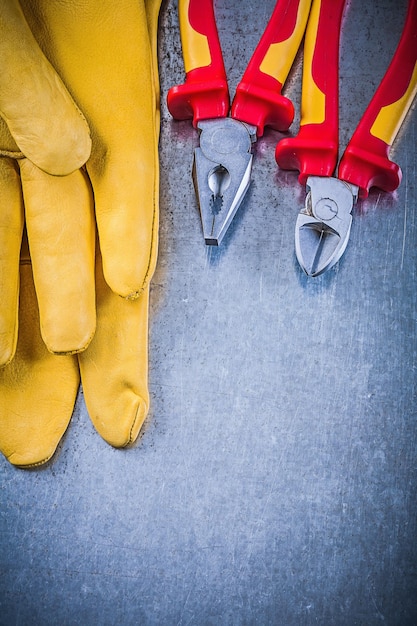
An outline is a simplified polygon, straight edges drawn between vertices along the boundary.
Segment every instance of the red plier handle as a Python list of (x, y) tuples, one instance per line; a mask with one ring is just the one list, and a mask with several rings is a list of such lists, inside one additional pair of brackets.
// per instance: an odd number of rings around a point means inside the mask
[(282, 139), (277, 145), (275, 155), (277, 163), (281, 168), (300, 170), (299, 181), (304, 185), (309, 175), (324, 176), (332, 176), (337, 165), (339, 136), (338, 121), (339, 71), (338, 67), (340, 30), (345, 0), (313, 0), (305, 37), (300, 129), (296, 137)]
[[(253, 55), (241, 82), (238, 86), (232, 109), (232, 117), (258, 127), (258, 136), (263, 134), (264, 126), (268, 125), (279, 130), (287, 130), (294, 117), (294, 111), (292, 103), (280, 93), (289, 72), (303, 36), (310, 8), (311, 0), (278, 0), (266, 29)], [(185, 84), (170, 88), (167, 98), (169, 111), (175, 119), (193, 119), (194, 127), (201, 120), (227, 116), (229, 111), (229, 95), (225, 70), (213, 9), (213, 0), (179, 0), (179, 13), (181, 37), (186, 78)]]
[(240, 82), (237, 87), (231, 113), (232, 117), (256, 126), (258, 130), (257, 135), (262, 136), (265, 126), (269, 126), (276, 130), (287, 131), (294, 118), (294, 108), (292, 102), (280, 93), (292, 66), (304, 34), (310, 10), (311, 0), (281, 0), (276, 3), (272, 16)]
[(183, 120), (192, 118), (195, 128), (200, 120), (227, 116), (230, 107), (228, 86), (221, 48), (213, 8), (213, 0), (179, 0), (178, 7), (182, 48), (186, 79), (184, 84), (172, 87), (168, 93), (167, 100), (168, 108), (174, 119)]
[(417, 92), (417, 0), (409, 0), (408, 8), (404, 28), (397, 49), (383, 79), (368, 106), (344, 153), (339, 166), (339, 179), (358, 185), (360, 197), (367, 197), (371, 187), (375, 186), (389, 192), (393, 191), (399, 186), (402, 176), (400, 167), (389, 159), (389, 151), (410, 106)]
[[(341, 21), (345, 0), (314, 0), (307, 29), (304, 52), (303, 82), (300, 129), (297, 137), (280, 140), (276, 148), (276, 161), (281, 168), (300, 170), (299, 181), (304, 185), (309, 176), (332, 176), (336, 168), (338, 157), (338, 52)], [(376, 186), (386, 191), (393, 191), (400, 185), (401, 171), (398, 165), (388, 159), (389, 150), (394, 140), (417, 91), (417, 0), (409, 0), (408, 10), (401, 38), (388, 70), (364, 114), (347, 147), (339, 165), (338, 178), (358, 186), (360, 197), (366, 197), (371, 187)]]

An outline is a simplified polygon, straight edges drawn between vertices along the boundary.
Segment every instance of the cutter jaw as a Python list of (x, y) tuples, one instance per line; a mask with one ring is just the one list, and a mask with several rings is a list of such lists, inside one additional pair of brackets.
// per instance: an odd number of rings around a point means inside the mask
[(310, 176), (307, 180), (307, 193), (305, 206), (300, 212), (297, 219), (295, 231), (295, 249), (298, 262), (308, 276), (317, 276), (334, 266), (344, 253), (349, 239), (352, 221), (351, 211), (357, 200), (359, 188), (355, 185), (345, 182), (333, 177)]
[(256, 140), (256, 127), (252, 126), (228, 117), (199, 121), (198, 126), (201, 132), (200, 139), (200, 146), (194, 150), (193, 179), (200, 210), (204, 238), (207, 245), (220, 245), (225, 234), (250, 185), (250, 180), (253, 156), (251, 152), (252, 143)]

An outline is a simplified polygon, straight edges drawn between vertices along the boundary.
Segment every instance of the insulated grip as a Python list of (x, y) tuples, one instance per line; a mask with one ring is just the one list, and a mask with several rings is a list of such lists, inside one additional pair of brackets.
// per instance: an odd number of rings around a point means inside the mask
[(232, 106), (232, 117), (258, 127), (257, 135), (262, 136), (264, 127), (268, 125), (277, 130), (286, 131), (292, 123), (294, 116), (294, 108), (292, 102), (287, 98), (281, 95), (281, 90), (291, 68), (305, 30), (312, 0), (277, 0), (273, 13), (260, 41), (237, 88), (236, 93)]
[(213, 0), (178, 0), (180, 29), (186, 80), (184, 84), (172, 87), (168, 92), (167, 99), (168, 110), (175, 119), (183, 120), (192, 118), (195, 128), (200, 120), (227, 116), (230, 105), (226, 74), (214, 15)]
[(402, 176), (400, 167), (388, 158), (390, 148), (408, 111), (417, 92), (417, 0), (409, 0), (408, 9), (404, 27), (399, 43), (388, 69), (363, 116), (346, 149), (339, 166), (339, 178), (359, 186), (359, 197), (367, 197), (372, 186), (376, 186), (386, 191), (393, 191), (399, 186)]
[(277, 145), (275, 155), (277, 163), (281, 168), (300, 170), (299, 181), (304, 185), (309, 175), (324, 176), (331, 176), (334, 172), (337, 163), (339, 134), (338, 129), (338, 84), (339, 72), (338, 68), (340, 29), (345, 0), (313, 0), (305, 37), (300, 129), (296, 137), (283, 139)]

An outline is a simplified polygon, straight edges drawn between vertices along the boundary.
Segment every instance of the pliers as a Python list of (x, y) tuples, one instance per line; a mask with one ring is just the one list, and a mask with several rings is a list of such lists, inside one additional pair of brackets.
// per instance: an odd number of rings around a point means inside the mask
[(312, 0), (278, 0), (268, 24), (258, 45), (236, 90), (229, 118), (230, 100), (224, 63), (217, 30), (212, 0), (179, 0), (180, 29), (186, 78), (185, 84), (170, 88), (167, 97), (167, 105), (172, 116), (178, 120), (192, 119), (194, 127), (200, 130), (200, 146), (194, 150), (193, 177), (199, 205), (205, 242), (209, 245), (219, 245), (244, 197), (249, 186), (253, 159), (252, 145), (263, 133), (266, 125), (280, 131), (286, 131), (294, 119), (294, 108), (292, 102), (281, 94), (282, 87), (287, 77), (304, 34)]
[(340, 29), (345, 0), (313, 0), (305, 37), (300, 129), (297, 136), (283, 139), (277, 144), (275, 156), (280, 168), (300, 170), (299, 181), (307, 187), (305, 207), (299, 212), (295, 229), (295, 250), (298, 261), (308, 276), (317, 276), (329, 269), (338, 261), (346, 249), (351, 229), (353, 207), (358, 198), (366, 198), (371, 187), (375, 186), (389, 192), (394, 191), (401, 182), (401, 168), (388, 158), (390, 148), (417, 92), (417, 0), (409, 0), (406, 20), (398, 46), (388, 69), (350, 140), (339, 164), (337, 177), (333, 176), (338, 160), (338, 57)]

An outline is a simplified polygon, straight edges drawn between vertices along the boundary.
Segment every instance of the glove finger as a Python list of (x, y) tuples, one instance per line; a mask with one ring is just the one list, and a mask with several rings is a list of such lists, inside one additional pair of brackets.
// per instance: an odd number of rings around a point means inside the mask
[(86, 120), (78, 109), (61, 80), (40, 49), (22, 13), (18, 0), (3, 0), (0, 4), (0, 56), (1, 60), (0, 83), (0, 115), (6, 122), (20, 150), (40, 168), (52, 174), (67, 174), (77, 169), (87, 161), (91, 150), (91, 140)]
[(94, 338), (86, 351), (78, 355), (85, 400), (90, 417), (97, 431), (108, 443), (115, 447), (125, 447), (136, 439), (147, 414), (149, 405), (149, 398), (147, 382), (148, 372), (148, 312), (149, 288), (146, 288), (140, 297), (133, 301), (127, 301), (112, 292), (103, 277), (101, 258), (98, 252), (96, 267), (97, 313), (97, 328)]
[(26, 17), (42, 49), (66, 84), (70, 86), (72, 95), (86, 117), (92, 133), (93, 147), (87, 168), (94, 190), (97, 221), (106, 280), (113, 290), (124, 297), (137, 297), (151, 277), (156, 261), (157, 247), (158, 212), (154, 199), (157, 182), (155, 170), (156, 157), (155, 134), (155, 93), (147, 19), (143, 0), (126, 0), (116, 3), (112, 0), (62, 0), (58, 3), (45, 0), (21, 0)]
[(137, 157), (107, 161), (103, 172), (98, 175), (96, 169), (89, 164), (87, 168), (94, 190), (97, 224), (101, 248), (103, 253), (103, 269), (107, 282), (114, 292), (127, 299), (134, 299), (139, 296), (153, 275), (157, 254), (158, 208), (154, 200), (154, 188), (157, 184), (156, 175), (152, 155), (152, 147), (149, 148), (150, 158), (146, 156), (143, 160)]
[[(98, 296), (97, 308), (98, 314), (97, 331), (92, 343), (86, 351), (79, 356), (84, 394), (88, 410), (96, 429), (107, 442), (116, 447), (123, 447), (136, 440), (147, 414), (149, 405), (148, 379), (148, 322), (149, 286), (136, 301), (130, 302), (118, 298), (109, 288), (104, 279), (101, 267), (101, 258), (98, 256), (96, 281)], [(156, 41), (160, 0), (153, 0), (146, 3), (148, 26), (152, 43), (152, 62), (154, 89), (159, 94), (157, 55)], [(157, 148), (159, 132), (159, 98), (155, 98), (154, 139)], [(158, 153), (155, 149), (155, 177), (154, 202), (156, 208), (159, 194), (158, 183)], [(117, 346), (116, 352), (112, 349)]]
[(20, 159), (20, 167), (27, 227), (34, 279), (39, 306), (41, 333), (46, 345), (52, 353), (69, 354), (85, 349), (95, 332), (95, 289), (94, 278), (95, 230), (92, 193), (85, 173), (79, 170), (64, 177), (51, 176), (42, 171), (27, 159)]
[[(116, 126), (107, 128), (104, 121), (95, 116), (91, 118), (91, 125), (97, 118), (97, 127), (106, 129), (104, 150), (100, 144), (94, 144), (92, 156), (87, 165), (94, 190), (98, 230), (103, 258), (103, 271), (107, 282), (114, 291), (124, 297), (134, 299), (140, 294), (153, 275), (157, 259), (158, 207), (156, 191), (159, 187), (157, 142), (159, 123), (156, 118), (159, 105), (156, 98), (155, 85), (157, 66), (153, 61), (148, 29), (147, 14), (135, 8), (131, 16), (133, 27), (125, 51), (126, 69), (132, 77), (129, 83), (126, 76), (121, 83), (128, 86), (120, 94), (121, 101), (116, 103), (119, 109), (125, 102), (125, 118), (122, 124), (124, 131)], [(109, 76), (102, 78), (110, 93), (116, 91), (116, 82), (113, 77), (120, 81), (120, 69), (115, 67)], [(151, 11), (149, 15), (152, 25), (155, 25), (155, 11)], [(91, 109), (86, 103), (86, 112)]]
[(23, 201), (19, 175), (17, 171), (15, 161), (1, 156), (0, 161), (0, 367), (8, 363), (13, 357), (16, 347), (18, 328), (19, 271), (19, 259), (23, 227)]
[(40, 336), (38, 310), (30, 262), (27, 260), (22, 262), (20, 272), (20, 285), (19, 333), (15, 357), (8, 365), (0, 370), (0, 450), (12, 464), (23, 467), (31, 467), (43, 464), (51, 458), (70, 421), (79, 385), (79, 372), (76, 357), (51, 355), (47, 350)]

